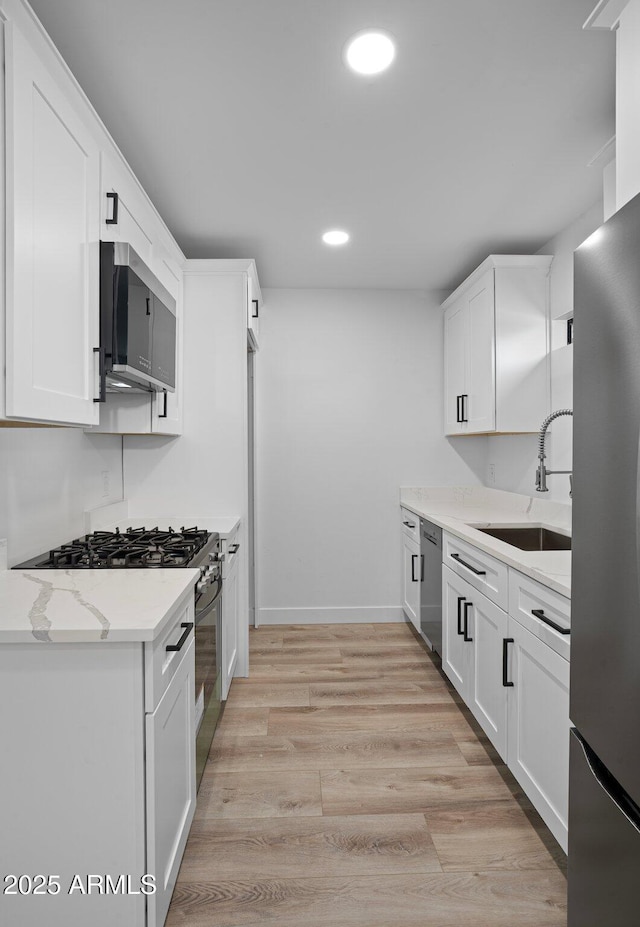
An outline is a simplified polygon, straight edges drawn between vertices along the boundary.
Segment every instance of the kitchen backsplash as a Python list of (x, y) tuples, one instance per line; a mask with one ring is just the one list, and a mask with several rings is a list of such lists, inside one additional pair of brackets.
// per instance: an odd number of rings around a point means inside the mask
[(84, 533), (84, 510), (121, 499), (123, 495), (122, 438), (118, 436), (85, 434), (80, 428), (1, 428), (0, 433), (0, 471), (3, 477), (0, 492), (0, 538), (6, 538), (8, 543), (8, 562), (10, 566)]

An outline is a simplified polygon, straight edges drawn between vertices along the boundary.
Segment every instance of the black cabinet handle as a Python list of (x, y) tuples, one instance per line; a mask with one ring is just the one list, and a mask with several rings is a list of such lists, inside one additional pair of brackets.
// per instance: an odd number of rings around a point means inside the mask
[(167, 391), (163, 389), (163, 412), (158, 414), (158, 418), (167, 418)]
[(533, 609), (531, 614), (545, 623), (558, 632), (564, 635), (570, 635), (570, 628), (565, 628), (546, 616), (542, 609)]
[(457, 613), (457, 633), (459, 636), (463, 636), (462, 621), (462, 603), (466, 601), (466, 597), (458, 596)]
[(239, 544), (235, 544), (231, 546), (229, 550), (229, 554), (236, 554), (239, 549), (240, 545)]
[(502, 683), (503, 687), (513, 687), (514, 683), (508, 680), (508, 670), (507, 666), (508, 654), (508, 645), (515, 642), (513, 638), (503, 638), (503, 649), (502, 672)]
[(413, 524), (407, 521), (403, 521), (403, 524), (408, 527), (412, 529), (416, 528), (415, 524)]
[(424, 583), (425, 563), (425, 555), (421, 554), (421, 570), (420, 581)]
[(475, 574), (480, 576), (481, 575), (486, 575), (486, 571), (478, 570), (474, 567), (463, 560), (460, 555), (453, 553), (455, 554), (451, 554), (451, 558), (455, 560)]
[(118, 225), (118, 215), (119, 197), (117, 192), (107, 192), (106, 194), (107, 198), (113, 200), (112, 217), (105, 220), (105, 224), (114, 225)]
[(172, 645), (167, 645), (165, 649), (167, 652), (180, 651), (194, 626), (194, 622), (183, 623), (180, 625), (184, 630), (180, 638), (176, 644)]
[(468, 423), (468, 418), (466, 414), (466, 405), (465, 400), (468, 400), (468, 394), (461, 394), (461, 409), (462, 409), (460, 422), (464, 423)]
[(94, 403), (106, 403), (106, 347), (93, 348), (94, 354), (98, 353), (99, 369), (99, 394), (98, 398), (93, 398)]
[(251, 317), (254, 318), (258, 319), (259, 317), (259, 301), (256, 299), (252, 299), (252, 303), (255, 307), (255, 311), (253, 312)]
[(414, 582), (418, 582), (418, 581), (415, 576), (415, 560), (417, 559), (418, 555), (413, 554), (415, 555), (411, 555), (411, 581)]
[(456, 397), (456, 422), (459, 423), (463, 420), (461, 418), (460, 407), (460, 402), (461, 396), (459, 395), (457, 396)]
[(472, 642), (473, 638), (468, 635), (468, 609), (472, 607), (472, 603), (466, 600), (463, 606), (463, 638), (465, 642)]

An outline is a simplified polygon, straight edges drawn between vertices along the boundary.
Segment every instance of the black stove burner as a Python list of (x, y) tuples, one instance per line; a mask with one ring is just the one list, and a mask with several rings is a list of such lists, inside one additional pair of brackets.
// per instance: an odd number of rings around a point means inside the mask
[(161, 530), (157, 527), (150, 529), (145, 528), (129, 528), (125, 531), (97, 531), (84, 537), (76, 539), (32, 560), (19, 565), (21, 569), (164, 568), (187, 567), (208, 544), (213, 536), (208, 532), (197, 527), (189, 528)]

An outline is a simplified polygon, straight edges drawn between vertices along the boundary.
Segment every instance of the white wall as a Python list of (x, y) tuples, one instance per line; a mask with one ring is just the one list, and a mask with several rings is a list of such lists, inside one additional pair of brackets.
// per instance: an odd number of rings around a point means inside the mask
[[(573, 407), (573, 347), (566, 346), (566, 320), (556, 321), (558, 317), (571, 311), (573, 306), (573, 252), (603, 221), (603, 203), (599, 201), (543, 246), (539, 253), (554, 254), (550, 279), (551, 355), (551, 411)], [(537, 436), (525, 436), (488, 437), (486, 486), (535, 496), (535, 473), (537, 466)], [(572, 466), (572, 418), (562, 416), (550, 426), (546, 443), (547, 467), (554, 470), (570, 470)], [(548, 478), (549, 492), (540, 498), (563, 502), (570, 502), (568, 476), (553, 475)], [(495, 468), (495, 483), (491, 478), (491, 465)]]
[(479, 484), (485, 468), (486, 438), (444, 439), (443, 432), (442, 312), (436, 297), (409, 291), (315, 290), (271, 290), (264, 291), (257, 388), (257, 514), (258, 622), (389, 620), (401, 617), (401, 548), (398, 495), (400, 485)]
[(122, 499), (122, 439), (118, 436), (87, 435), (79, 428), (0, 428), (0, 471), (2, 478), (0, 493), (0, 538), (7, 538), (9, 565), (13, 565), (85, 533), (83, 511)]

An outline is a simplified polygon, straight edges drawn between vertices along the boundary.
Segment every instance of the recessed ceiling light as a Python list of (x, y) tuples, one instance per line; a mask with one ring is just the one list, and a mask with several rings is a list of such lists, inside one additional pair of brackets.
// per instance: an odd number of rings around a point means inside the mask
[(395, 58), (395, 43), (387, 33), (377, 30), (366, 30), (355, 35), (347, 44), (345, 50), (345, 61), (355, 72), (367, 75), (377, 74), (389, 67)]
[(348, 242), (350, 237), (347, 232), (340, 230), (333, 230), (325, 232), (322, 236), (322, 239), (325, 244), (332, 245), (342, 245)]

